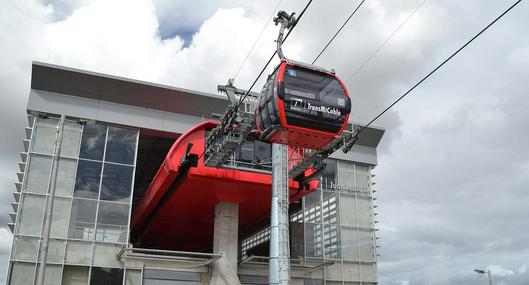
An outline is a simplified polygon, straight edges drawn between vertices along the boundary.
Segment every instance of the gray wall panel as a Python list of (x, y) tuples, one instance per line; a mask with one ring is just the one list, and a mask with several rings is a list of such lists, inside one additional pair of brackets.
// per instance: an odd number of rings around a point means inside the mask
[(169, 280), (192, 281), (200, 281), (200, 273), (192, 272), (183, 272), (166, 270), (150, 269), (145, 269), (143, 274), (145, 279), (165, 279)]
[(145, 269), (143, 275), (144, 280), (143, 284), (146, 285), (200, 285), (200, 273), (190, 272), (182, 272), (166, 270), (150, 269)]
[(340, 149), (331, 155), (331, 159), (332, 158), (357, 162), (375, 166), (377, 164), (377, 152), (376, 148), (369, 147), (360, 145), (356, 145), (347, 153), (343, 153)]
[(200, 285), (200, 282), (198, 281), (182, 281), (168, 280), (148, 279), (144, 279), (143, 284), (144, 285)]
[(161, 130), (163, 126), (163, 111), (156, 110), (131, 106), (115, 103), (101, 101), (98, 111), (97, 119), (101, 121), (119, 123), (125, 123), (132, 126), (141, 126), (144, 128)]
[(31, 90), (29, 96), (27, 109), (29, 110), (45, 112), (59, 114), (64, 113), (67, 115), (83, 118), (95, 120), (97, 115), (98, 104), (98, 100), (64, 95), (61, 94), (38, 90)]
[(186, 115), (173, 113), (152, 109), (103, 101), (92, 99), (66, 95), (39, 90), (31, 90), (28, 103), (28, 111), (36, 111), (55, 114), (59, 114), (63, 113), (68, 116), (100, 121), (149, 129), (171, 132), (183, 133), (202, 121), (202, 118)]

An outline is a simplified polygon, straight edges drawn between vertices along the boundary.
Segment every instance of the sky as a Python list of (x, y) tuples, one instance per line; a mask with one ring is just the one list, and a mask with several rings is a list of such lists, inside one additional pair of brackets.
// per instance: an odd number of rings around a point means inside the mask
[[(375, 170), (379, 235), (378, 279), (382, 285), (449, 284), (486, 284), (486, 277), (472, 271), (476, 268), (491, 270), (496, 285), (529, 285), (529, 153), (526, 148), (529, 143), (529, 3), (523, 2), (374, 124), (387, 130), (378, 149), (378, 165)], [(0, 117), (0, 158), (0, 274), (5, 275), (12, 237), (7, 226), (24, 133), (27, 99), (30, 87), (31, 62), (35, 60), (98, 72), (215, 93), (216, 87), (234, 76), (266, 23), (266, 29), (234, 81), (239, 88), (248, 88), (274, 49), (277, 27), (267, 22), (278, 2), (280, 9), (299, 13), (307, 2), (300, 0), (281, 1), (205, 0), (190, 1), (176, 0), (4, 0), (0, 12)], [(347, 83), (353, 102), (352, 120), (366, 123), (515, 1), (367, 0), (318, 61), (318, 65), (334, 69)], [(285, 56), (300, 61), (311, 62), (327, 41), (360, 2), (349, 0), (314, 0), (284, 46)], [(418, 6), (417, 11), (366, 65), (361, 65)], [(348, 81), (359, 66), (364, 66)]]

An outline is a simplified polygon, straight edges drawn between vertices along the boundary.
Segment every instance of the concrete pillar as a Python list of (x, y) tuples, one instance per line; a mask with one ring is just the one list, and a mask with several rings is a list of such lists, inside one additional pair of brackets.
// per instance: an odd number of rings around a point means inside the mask
[(214, 233), (213, 252), (222, 254), (222, 258), (221, 258), (212, 264), (212, 276), (210, 285), (235, 285), (240, 284), (237, 274), (238, 237), (238, 232), (239, 204), (237, 203), (221, 202), (216, 205), (215, 210)]

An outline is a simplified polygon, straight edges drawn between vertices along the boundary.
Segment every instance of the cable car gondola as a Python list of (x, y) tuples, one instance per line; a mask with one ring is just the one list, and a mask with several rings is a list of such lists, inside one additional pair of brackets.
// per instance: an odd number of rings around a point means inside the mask
[(280, 63), (276, 70), (269, 78), (263, 89), (256, 111), (256, 118), (257, 126), (261, 133), (261, 139), (271, 142), (312, 149), (320, 149), (340, 135), (346, 126), (351, 108), (351, 102), (347, 90), (342, 82), (333, 72), (329, 72), (309, 66), (298, 64), (285, 60)]
[(281, 60), (274, 72), (269, 77), (263, 88), (256, 110), (256, 123), (260, 133), (260, 139), (273, 143), (284, 144), (291, 146), (319, 150), (338, 137), (346, 127), (351, 109), (351, 101), (345, 85), (336, 75), (333, 71), (328, 71), (322, 68), (307, 64), (296, 62), (285, 58), (281, 49), (284, 29), (292, 27), (295, 23), (295, 18), (281, 11), (275, 19), (276, 23), (282, 23), (277, 43), (277, 52)]

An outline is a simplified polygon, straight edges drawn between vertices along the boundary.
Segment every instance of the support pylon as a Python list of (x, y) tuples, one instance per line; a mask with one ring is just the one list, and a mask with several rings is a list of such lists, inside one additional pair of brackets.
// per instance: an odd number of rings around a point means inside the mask
[(289, 220), (288, 211), (289, 207), (288, 182), (288, 145), (272, 144), (272, 189), (271, 222), (270, 252), (269, 271), (269, 284), (289, 285), (291, 280), (290, 264), (289, 227)]

